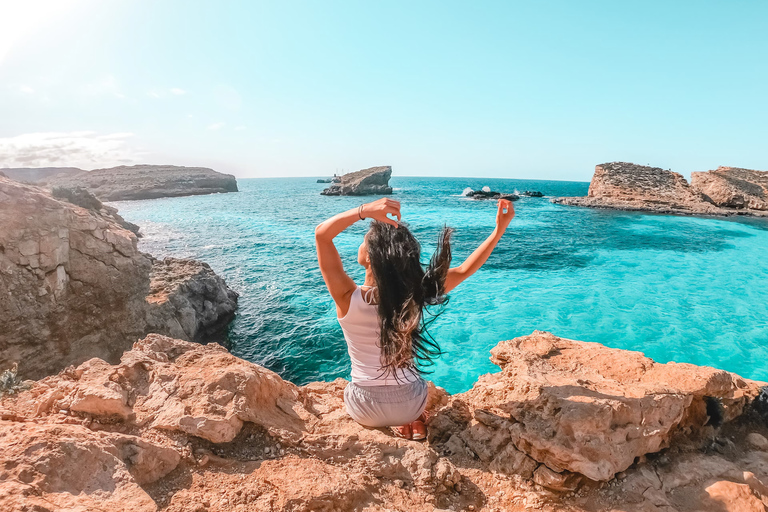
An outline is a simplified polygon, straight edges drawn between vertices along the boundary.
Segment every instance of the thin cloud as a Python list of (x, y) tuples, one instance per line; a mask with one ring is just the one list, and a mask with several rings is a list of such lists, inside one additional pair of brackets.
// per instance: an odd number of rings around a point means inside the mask
[(7, 138), (0, 138), (0, 167), (31, 167), (70, 166), (88, 169), (128, 164), (138, 161), (140, 155), (128, 146), (127, 141), (133, 137), (133, 133), (116, 133), (100, 135), (91, 131), (80, 131), (78, 132), (42, 132), (25, 134)]
[(168, 90), (175, 95), (182, 95), (186, 94), (187, 91), (183, 89), (179, 88), (172, 88)]
[(239, 131), (246, 130), (247, 128), (247, 126), (242, 125), (234, 127), (234, 130)]
[(222, 122), (218, 122), (210, 125), (208, 127), (209, 130), (218, 130), (224, 127), (225, 125), (226, 124)]
[(161, 96), (158, 92), (154, 91), (149, 91), (147, 94), (147, 96), (154, 98), (160, 98)]

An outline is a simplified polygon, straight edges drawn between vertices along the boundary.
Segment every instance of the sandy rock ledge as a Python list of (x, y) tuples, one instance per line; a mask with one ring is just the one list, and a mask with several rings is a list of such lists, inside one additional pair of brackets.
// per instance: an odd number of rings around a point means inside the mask
[(295, 386), (267, 369), (234, 357), (218, 344), (201, 345), (153, 334), (138, 342), (114, 366), (96, 358), (36, 382), (30, 390), (0, 400), (0, 502), (4, 510), (259, 511), (510, 510), (625, 511), (764, 510), (768, 500), (768, 430), (764, 420), (765, 398), (760, 384), (720, 370), (684, 364), (658, 364), (640, 354), (567, 339), (536, 331), (532, 335), (501, 342), (491, 353), (502, 372), (481, 377), (470, 391), (451, 396), (438, 387), (430, 386), (428, 441), (421, 443), (395, 438), (387, 430), (361, 427), (346, 415), (343, 403), (344, 380)]

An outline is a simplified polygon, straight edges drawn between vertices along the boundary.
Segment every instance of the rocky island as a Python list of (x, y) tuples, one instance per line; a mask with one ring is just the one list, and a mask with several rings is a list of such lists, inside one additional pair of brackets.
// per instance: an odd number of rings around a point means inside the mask
[(391, 166), (379, 166), (345, 174), (337, 178), (335, 177), (332, 185), (321, 192), (321, 194), (330, 196), (349, 195), (355, 196), (362, 195), (387, 195), (392, 193), (392, 189), (389, 185), (389, 180), (391, 176), (392, 172)]
[(74, 174), (58, 175), (47, 180), (47, 184), (53, 187), (75, 188), (79, 187), (84, 188), (103, 201), (133, 200), (232, 192), (238, 192), (236, 178), (232, 175), (219, 173), (208, 168), (164, 165), (135, 165), (85, 171)]
[(726, 167), (721, 167), (714, 171), (693, 173), (690, 186), (681, 174), (659, 168), (638, 165), (625, 162), (613, 162), (597, 165), (586, 197), (565, 197), (553, 198), (551, 202), (565, 205), (639, 211), (670, 214), (726, 216), (735, 215), (768, 216), (768, 172)]

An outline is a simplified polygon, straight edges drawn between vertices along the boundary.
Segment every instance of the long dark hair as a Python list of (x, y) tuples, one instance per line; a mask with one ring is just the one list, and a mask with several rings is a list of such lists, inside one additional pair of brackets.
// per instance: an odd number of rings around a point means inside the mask
[[(451, 260), (450, 238), (453, 230), (447, 227), (443, 228), (439, 236), (437, 249), (425, 270), (421, 263), (421, 246), (408, 228), (407, 224), (401, 222), (398, 227), (378, 221), (373, 221), (366, 237), (372, 272), (378, 291), (378, 314), (380, 326), (380, 341), (384, 375), (393, 374), (398, 381), (398, 369), (410, 369), (419, 374), (428, 373), (422, 368), (434, 364), (433, 360), (442, 354), (439, 345), (428, 332), (427, 328), (437, 317), (448, 300), (445, 290), (445, 283)], [(439, 306), (435, 312), (430, 306)]]

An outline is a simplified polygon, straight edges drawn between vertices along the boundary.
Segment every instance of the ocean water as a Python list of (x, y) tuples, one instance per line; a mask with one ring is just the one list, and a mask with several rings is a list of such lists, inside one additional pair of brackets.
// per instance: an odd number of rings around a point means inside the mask
[[(489, 360), (489, 350), (499, 342), (543, 329), (564, 337), (642, 352), (660, 362), (677, 361), (717, 367), (759, 380), (768, 379), (768, 221), (696, 218), (556, 206), (546, 198), (522, 198), (515, 203), (516, 217), (485, 266), (451, 293), (449, 305), (430, 329), (445, 352), (427, 377), (453, 394), (469, 389), (481, 374), (499, 371)], [(349, 376), (350, 368), (345, 342), (317, 265), (313, 230), (321, 220), (375, 198), (320, 196), (323, 185), (312, 178), (239, 179), (240, 193), (112, 203), (126, 219), (142, 226), (141, 250), (160, 256), (190, 257), (204, 260), (240, 294), (239, 311), (230, 331), (232, 353), (271, 369), (298, 384)], [(423, 261), (428, 261), (443, 223), (454, 227), (454, 265), (458, 265), (493, 231), (496, 203), (462, 198), (464, 188), (488, 186), (497, 191), (539, 190), (550, 196), (586, 195), (589, 183), (498, 179), (392, 177), (393, 197), (401, 201), (403, 218), (423, 245)], [(368, 223), (360, 221), (335, 239), (348, 273), (360, 284), (365, 274), (355, 257)]]

